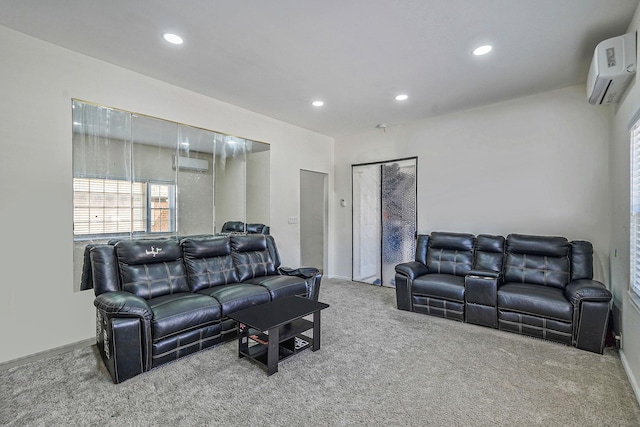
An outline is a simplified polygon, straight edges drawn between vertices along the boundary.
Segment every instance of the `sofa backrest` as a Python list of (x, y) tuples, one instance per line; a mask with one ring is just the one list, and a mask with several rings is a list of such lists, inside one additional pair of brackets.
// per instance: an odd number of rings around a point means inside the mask
[(426, 265), (430, 273), (452, 274), (458, 276), (465, 276), (472, 269), (473, 263), (473, 256), (475, 236), (471, 234), (461, 233), (439, 232), (432, 232), (429, 238), (428, 247), (426, 254)]
[(178, 292), (190, 292), (182, 257), (182, 251), (178, 241), (171, 239), (162, 240), (123, 240), (116, 243), (115, 248), (120, 275), (122, 289), (142, 298), (147, 299)]
[(419, 234), (417, 237), (415, 253), (415, 261), (419, 262), (426, 265), (427, 261), (426, 260), (429, 241), (429, 235)]
[(244, 281), (252, 278), (275, 274), (277, 268), (276, 263), (272, 256), (273, 251), (269, 250), (267, 239), (272, 236), (257, 234), (249, 234), (245, 235), (230, 235), (233, 260), (237, 275), (239, 281)]
[(476, 237), (473, 269), (478, 270), (491, 271), (501, 273), (503, 266), (505, 240), (504, 236), (481, 234)]
[[(85, 249), (85, 254), (88, 254), (90, 267), (89, 268), (91, 272), (89, 277), (83, 273), (83, 279), (85, 288), (93, 287), (96, 296), (106, 292), (121, 291), (117, 264), (117, 260), (114, 246), (109, 244), (95, 244)], [(87, 261), (85, 256), (85, 263)]]
[(270, 230), (268, 226), (264, 224), (258, 223), (247, 223), (246, 226), (246, 232), (250, 234), (263, 234), (267, 235), (270, 234)]
[(223, 224), (223, 225), (221, 229), (221, 233), (226, 233), (243, 232), (245, 231), (244, 224), (242, 221), (228, 221)]
[(567, 239), (563, 237), (541, 236), (510, 234), (506, 241), (504, 276), (504, 282), (528, 283), (548, 286), (563, 289), (570, 280), (570, 245)]
[(238, 282), (238, 278), (231, 253), (231, 241), (229, 236), (211, 236), (202, 238), (185, 238), (179, 243), (182, 247), (184, 256), (184, 261), (187, 273), (189, 287), (194, 292), (207, 288), (215, 286)]
[(593, 247), (591, 243), (587, 241), (570, 241), (571, 249), (571, 281), (583, 279), (593, 279)]

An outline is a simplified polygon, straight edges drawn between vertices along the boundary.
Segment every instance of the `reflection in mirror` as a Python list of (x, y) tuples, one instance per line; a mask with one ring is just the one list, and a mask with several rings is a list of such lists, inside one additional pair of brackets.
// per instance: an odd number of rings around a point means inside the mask
[(105, 243), (120, 239), (140, 238), (177, 237), (220, 232), (224, 223), (228, 221), (269, 224), (269, 186), (270, 166), (269, 145), (165, 120), (73, 100), (72, 105), (74, 264), (74, 289), (79, 291), (85, 248), (89, 244)]

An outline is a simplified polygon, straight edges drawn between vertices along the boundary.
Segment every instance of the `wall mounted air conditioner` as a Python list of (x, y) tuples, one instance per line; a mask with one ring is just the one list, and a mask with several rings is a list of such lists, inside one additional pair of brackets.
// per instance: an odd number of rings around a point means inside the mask
[(596, 105), (614, 103), (618, 102), (630, 82), (633, 75), (636, 71), (636, 32), (627, 34), (602, 41), (596, 46), (587, 79), (587, 95), (589, 103)]
[(173, 156), (173, 169), (177, 168), (180, 170), (197, 171), (204, 172), (209, 170), (209, 164), (208, 160), (191, 158), (179, 156)]

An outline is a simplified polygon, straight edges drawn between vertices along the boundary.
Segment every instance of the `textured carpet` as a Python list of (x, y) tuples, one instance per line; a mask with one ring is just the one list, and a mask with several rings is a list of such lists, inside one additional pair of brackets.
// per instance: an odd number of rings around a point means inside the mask
[(270, 377), (256, 364), (237, 357), (237, 343), (230, 342), (171, 363), (117, 385), (112, 383), (95, 347), (91, 346), (0, 372), (0, 425), (244, 425), (299, 426), (303, 425), (488, 426), (640, 426), (640, 410), (616, 351), (611, 348), (599, 355), (562, 345), (478, 326), (396, 310), (394, 290), (339, 280), (323, 279), (319, 300), (332, 305), (322, 312), (322, 348), (316, 352), (306, 351), (281, 363), (278, 372)]

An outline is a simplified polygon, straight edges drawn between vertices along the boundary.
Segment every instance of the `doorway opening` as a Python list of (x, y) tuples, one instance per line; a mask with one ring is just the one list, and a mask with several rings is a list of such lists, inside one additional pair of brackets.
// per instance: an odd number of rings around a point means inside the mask
[(300, 235), (301, 265), (315, 267), (324, 272), (327, 268), (327, 246), (328, 190), (328, 174), (324, 173), (305, 170), (300, 170)]
[(352, 215), (353, 239), (352, 245), (353, 251), (352, 280), (377, 285), (395, 287), (395, 264), (414, 260), (417, 223), (417, 157), (371, 163), (352, 165), (353, 210)]

